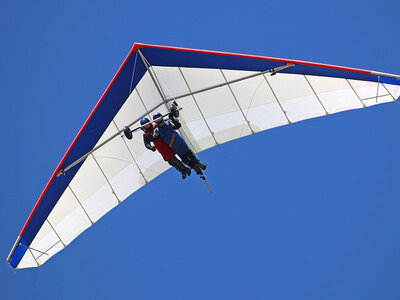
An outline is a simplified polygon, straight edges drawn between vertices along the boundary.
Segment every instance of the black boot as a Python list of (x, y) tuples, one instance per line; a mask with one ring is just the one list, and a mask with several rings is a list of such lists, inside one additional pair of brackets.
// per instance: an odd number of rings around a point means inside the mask
[(206, 170), (207, 166), (207, 165), (200, 162), (199, 161), (198, 165), (202, 170)]
[(190, 168), (187, 168), (186, 167), (185, 172), (189, 177), (191, 174), (191, 169)]
[(197, 165), (196, 164), (193, 168), (198, 175), (203, 175), (201, 168)]

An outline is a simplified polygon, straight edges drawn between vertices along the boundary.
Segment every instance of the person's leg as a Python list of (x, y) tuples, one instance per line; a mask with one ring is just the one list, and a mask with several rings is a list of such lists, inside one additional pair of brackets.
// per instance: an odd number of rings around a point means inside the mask
[(198, 175), (202, 175), (202, 172), (200, 167), (197, 163), (197, 161), (198, 161), (190, 150), (183, 155), (181, 157), (182, 161), (187, 165), (191, 167), (191, 168), (195, 170), (195, 171)]
[(191, 150), (186, 153), (186, 154), (188, 158), (192, 163), (193, 164), (204, 170), (205, 170), (207, 166), (199, 161), (199, 160), (194, 153)]
[(183, 163), (187, 165), (192, 168), (193, 168), (195, 164), (190, 160), (186, 152), (184, 155), (180, 156), (181, 159)]
[(186, 174), (189, 175), (190, 175), (190, 168), (188, 168), (175, 156), (174, 156), (168, 160), (168, 163), (176, 169), (182, 174), (182, 177), (183, 179), (186, 178)]

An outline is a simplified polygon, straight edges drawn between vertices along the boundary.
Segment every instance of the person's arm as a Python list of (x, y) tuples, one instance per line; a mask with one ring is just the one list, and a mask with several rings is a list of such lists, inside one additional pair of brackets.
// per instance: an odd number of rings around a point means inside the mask
[(144, 144), (146, 148), (154, 152), (156, 150), (155, 146), (153, 146), (151, 145), (149, 136), (145, 135), (143, 135)]
[(160, 134), (158, 129), (156, 128), (153, 133), (152, 136), (151, 141), (153, 142), (159, 138), (161, 138)]
[(176, 119), (170, 115), (170, 119), (169, 122), (172, 128), (175, 129), (179, 129), (181, 127), (181, 123)]

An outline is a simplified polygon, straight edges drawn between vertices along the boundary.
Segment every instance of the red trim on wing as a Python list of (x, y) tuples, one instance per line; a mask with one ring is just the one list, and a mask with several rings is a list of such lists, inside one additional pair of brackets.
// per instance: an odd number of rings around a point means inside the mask
[(30, 214), (24, 226), (19, 235), (19, 237), (22, 237), (26, 229), (38, 207), (51, 184), (54, 179), (60, 170), (61, 167), (67, 157), (77, 141), (89, 122), (96, 111), (100, 105), (118, 76), (130, 57), (132, 53), (136, 51), (135, 45), (131, 50), (128, 55), (125, 59), (105, 91), (87, 119), (77, 135), (70, 146), (57, 167), (46, 186)]
[(351, 68), (333, 65), (317, 63), (297, 60), (277, 58), (252, 55), (239, 54), (226, 52), (214, 51), (194, 49), (174, 47), (155, 45), (137, 43), (134, 45), (135, 51), (138, 49), (148, 47), (146, 48), (151, 48), (182, 51), (191, 52), (210, 54), (231, 56), (238, 57), (260, 59), (264, 60), (277, 61), (287, 63), (301, 64), (304, 65), (319, 67), (337, 69), (345, 71), (357, 72), (360, 73), (371, 74), (371, 71), (361, 69)]

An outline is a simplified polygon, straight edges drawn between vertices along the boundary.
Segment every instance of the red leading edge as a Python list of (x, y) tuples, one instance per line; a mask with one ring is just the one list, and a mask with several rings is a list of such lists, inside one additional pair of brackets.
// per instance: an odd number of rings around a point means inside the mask
[(194, 52), (208, 54), (222, 55), (238, 57), (249, 58), (282, 62), (287, 63), (299, 64), (318, 67), (337, 69), (345, 71), (357, 72), (360, 73), (371, 74), (371, 71), (361, 69), (351, 68), (333, 65), (317, 63), (310, 62), (297, 60), (277, 58), (261, 56), (240, 54), (226, 52), (195, 49), (165, 46), (144, 44), (138, 43), (134, 43), (133, 50), (135, 51), (142, 48), (151, 48), (171, 50), (181, 51)]
[(134, 46), (127, 56), (115, 75), (105, 91), (87, 119), (77, 135), (70, 146), (57, 167), (46, 186), (30, 214), (24, 226), (19, 235), (19, 237), (22, 237), (29, 223), (41, 202), (44, 196), (51, 184), (54, 179), (59, 172), (62, 165), (77, 141), (84, 130), (106, 95), (118, 76), (121, 71), (132, 54), (132, 53), (136, 51)]

